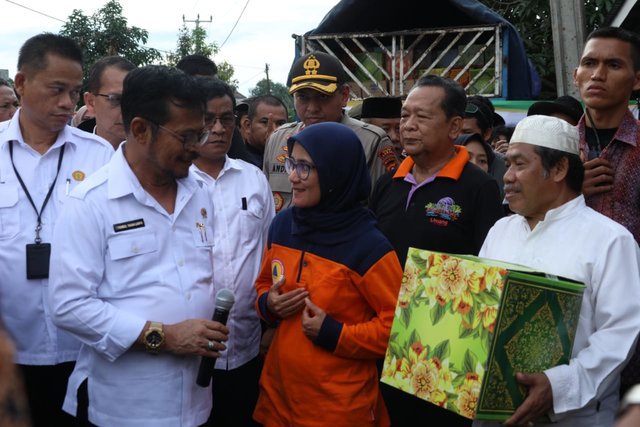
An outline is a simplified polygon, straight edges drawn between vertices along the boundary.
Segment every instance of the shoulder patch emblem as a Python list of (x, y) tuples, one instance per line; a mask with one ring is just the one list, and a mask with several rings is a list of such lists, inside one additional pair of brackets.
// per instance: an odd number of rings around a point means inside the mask
[(280, 211), (282, 208), (284, 203), (284, 199), (282, 195), (278, 192), (273, 192), (274, 204), (275, 209), (276, 213)]
[(275, 157), (277, 162), (284, 164), (286, 156), (287, 158), (288, 156), (288, 147), (285, 145), (281, 147), (283, 153)]
[(386, 171), (388, 171), (396, 169), (398, 165), (398, 160), (392, 147), (389, 146), (382, 149), (378, 152), (378, 156), (383, 163)]

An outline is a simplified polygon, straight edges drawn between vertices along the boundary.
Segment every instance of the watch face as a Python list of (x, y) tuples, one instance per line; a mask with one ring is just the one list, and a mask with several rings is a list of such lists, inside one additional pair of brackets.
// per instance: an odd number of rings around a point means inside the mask
[(160, 346), (163, 342), (163, 338), (159, 331), (151, 331), (146, 337), (146, 342), (148, 346), (152, 348), (156, 348)]

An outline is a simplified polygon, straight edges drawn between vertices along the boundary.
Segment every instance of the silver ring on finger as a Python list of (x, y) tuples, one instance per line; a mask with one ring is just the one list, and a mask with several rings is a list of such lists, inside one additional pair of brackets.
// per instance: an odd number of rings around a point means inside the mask
[(209, 351), (213, 351), (215, 350), (214, 343), (213, 341), (209, 340), (207, 344), (207, 347)]

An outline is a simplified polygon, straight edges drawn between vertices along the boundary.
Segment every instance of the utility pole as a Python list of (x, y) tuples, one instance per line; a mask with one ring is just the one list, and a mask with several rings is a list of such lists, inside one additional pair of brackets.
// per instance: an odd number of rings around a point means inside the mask
[(580, 100), (579, 92), (573, 83), (573, 71), (577, 66), (583, 50), (585, 21), (584, 16), (584, 0), (550, 0), (550, 12), (553, 40), (557, 90), (557, 96), (570, 95)]
[(267, 62), (265, 65), (266, 82), (267, 94), (270, 95), (271, 95), (271, 86), (269, 76), (269, 65)]
[(196, 24), (196, 28), (199, 28), (199, 24), (202, 22), (207, 23), (211, 23), (212, 21), (212, 15), (210, 15), (210, 19), (207, 21), (201, 21), (198, 14), (196, 19), (194, 20), (186, 20), (184, 14), (183, 17), (183, 23), (192, 22), (193, 22)]

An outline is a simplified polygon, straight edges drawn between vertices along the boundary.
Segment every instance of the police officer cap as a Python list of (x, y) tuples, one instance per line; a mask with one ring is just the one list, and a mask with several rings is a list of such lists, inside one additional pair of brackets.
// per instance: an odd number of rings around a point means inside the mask
[(341, 64), (335, 57), (323, 52), (315, 51), (307, 54), (299, 58), (293, 65), (290, 71), (288, 78), (289, 93), (293, 93), (301, 89), (308, 88), (315, 90), (328, 95), (333, 94), (338, 88), (342, 84), (346, 82), (346, 77)]
[(370, 97), (363, 100), (362, 107), (361, 118), (400, 118), (401, 114), (402, 102), (399, 97)]
[(545, 147), (566, 152), (572, 154), (579, 155), (579, 136), (577, 128), (566, 121), (562, 119), (551, 116), (541, 115), (531, 115), (519, 121), (510, 140), (509, 144), (523, 143)]

